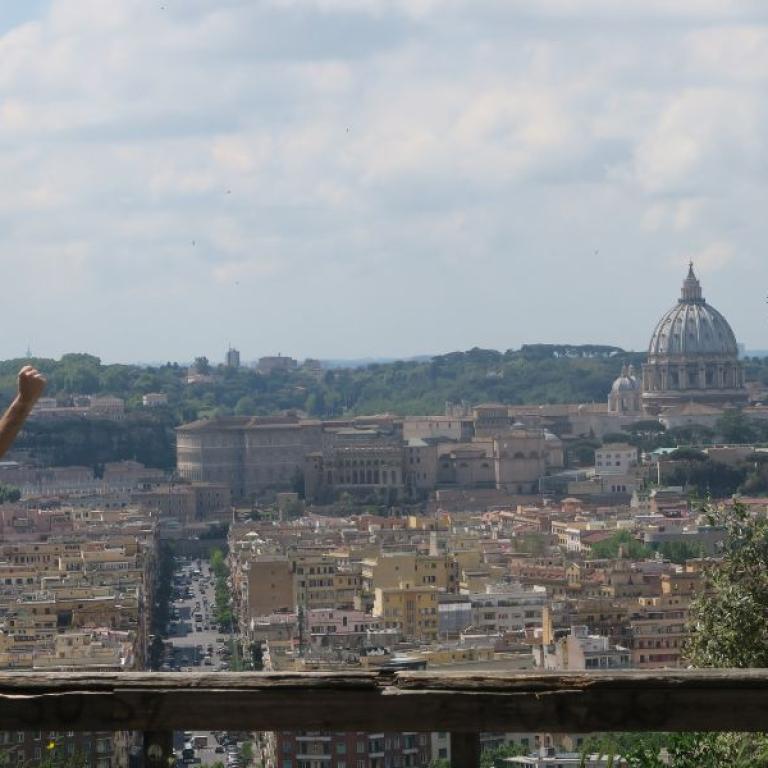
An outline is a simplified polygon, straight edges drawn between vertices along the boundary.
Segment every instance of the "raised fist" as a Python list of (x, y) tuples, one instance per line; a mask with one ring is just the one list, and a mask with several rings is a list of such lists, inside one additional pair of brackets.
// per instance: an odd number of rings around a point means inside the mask
[(34, 367), (28, 365), (23, 367), (18, 375), (18, 397), (21, 402), (28, 407), (32, 407), (42, 394), (45, 388), (46, 380)]

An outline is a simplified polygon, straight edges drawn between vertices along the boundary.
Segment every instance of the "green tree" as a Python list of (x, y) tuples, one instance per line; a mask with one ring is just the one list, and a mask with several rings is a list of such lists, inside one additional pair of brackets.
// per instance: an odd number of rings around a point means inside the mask
[(729, 443), (753, 443), (759, 439), (759, 433), (757, 428), (753, 421), (747, 418), (741, 410), (731, 410), (726, 412), (718, 419), (716, 427), (718, 433), (723, 441)]
[[(753, 515), (742, 505), (736, 503), (718, 507), (707, 505), (702, 510), (710, 524), (724, 526), (725, 534), (719, 558), (707, 568), (705, 588), (690, 606), (689, 638), (684, 648), (685, 659), (695, 667), (729, 667), (744, 668), (768, 666), (768, 627), (764, 619), (768, 612), (768, 519)], [(768, 734), (722, 733), (687, 733), (638, 735), (626, 734), (623, 755), (631, 768), (723, 768), (755, 768), (768, 766)], [(662, 761), (660, 754), (662, 744), (669, 755)]]
[(582, 438), (572, 442), (567, 445), (567, 460), (569, 465), (574, 466), (594, 466), (595, 460), (595, 451), (601, 444), (599, 440), (592, 438)]
[(21, 496), (21, 491), (16, 487), (9, 485), (0, 483), (0, 504), (10, 503), (14, 503), (20, 500)]
[(620, 552), (626, 557), (635, 560), (642, 560), (652, 555), (652, 550), (641, 543), (628, 530), (621, 530), (609, 538), (592, 545), (590, 555), (591, 559), (614, 559), (618, 557)]
[(614, 433), (608, 433), (603, 435), (602, 442), (604, 446), (613, 443), (623, 443), (634, 444), (635, 436), (628, 433), (618, 432)]
[(750, 734), (730, 733), (689, 733), (667, 734), (656, 733), (642, 734), (620, 733), (589, 740), (582, 748), (581, 753), (584, 760), (588, 754), (593, 753), (616, 757), (621, 756), (630, 768), (726, 768), (765, 768), (766, 752), (761, 742)]
[(242, 760), (245, 765), (249, 765), (253, 762), (254, 756), (254, 751), (253, 746), (251, 742), (244, 742), (240, 748), (240, 756)]
[(704, 511), (710, 524), (724, 526), (725, 533), (721, 557), (706, 571), (706, 590), (691, 604), (690, 637), (685, 650), (687, 659), (696, 667), (768, 667), (768, 622), (764, 621), (768, 613), (768, 520), (763, 516), (753, 516), (743, 505), (737, 503), (716, 508), (710, 505)]
[(646, 419), (628, 425), (625, 429), (631, 436), (630, 442), (644, 451), (651, 451), (663, 446), (670, 446), (674, 445), (674, 441), (666, 434), (666, 428), (660, 422), (650, 419)]
[(673, 461), (695, 461), (700, 462), (709, 460), (707, 454), (695, 448), (687, 447), (681, 447), (672, 452), (667, 455), (667, 459)]
[(218, 548), (213, 548), (210, 553), (210, 562), (211, 568), (217, 578), (222, 577), (226, 577), (228, 574), (225, 557), (223, 551)]
[(257, 412), (258, 408), (257, 401), (251, 396), (247, 395), (240, 398), (235, 405), (234, 412), (236, 416), (252, 416)]
[(527, 753), (527, 750), (517, 743), (512, 743), (508, 744), (504, 744), (494, 749), (485, 750), (481, 752), (480, 761), (480, 768), (494, 768), (495, 762), (498, 759), (523, 755)]
[(207, 357), (201, 356), (195, 358), (193, 365), (196, 372), (202, 375), (206, 375), (210, 373), (211, 369), (210, 363)]
[[(710, 524), (724, 526), (725, 532), (721, 555), (706, 571), (706, 588), (691, 604), (689, 625), (690, 635), (684, 650), (686, 659), (695, 667), (732, 667), (743, 668), (768, 666), (768, 628), (764, 619), (768, 612), (768, 521), (765, 517), (753, 515), (742, 505), (736, 503), (717, 507), (710, 505), (703, 509)], [(688, 734), (688, 743), (674, 754), (671, 764), (674, 768), (686, 768), (695, 766), (730, 766), (737, 768), (768, 765), (768, 734), (709, 733), (705, 734)]]
[(671, 485), (681, 485), (687, 487), (693, 491), (701, 498), (711, 497), (718, 498), (728, 498), (737, 492), (746, 478), (747, 472), (745, 467), (735, 467), (719, 462), (711, 460), (702, 461), (697, 459), (692, 461), (684, 461), (672, 464), (671, 470), (664, 469), (664, 480)]
[(696, 424), (692, 424), (669, 429), (666, 434), (677, 444), (704, 445), (711, 444), (715, 436), (715, 431), (708, 427)]
[(679, 564), (683, 564), (688, 560), (694, 559), (703, 556), (702, 548), (683, 541), (673, 541), (669, 542), (664, 542), (659, 546), (657, 551), (667, 560)]

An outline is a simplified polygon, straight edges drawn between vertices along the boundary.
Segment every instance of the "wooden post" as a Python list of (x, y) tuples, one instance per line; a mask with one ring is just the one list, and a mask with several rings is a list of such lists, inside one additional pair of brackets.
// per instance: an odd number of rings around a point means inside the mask
[(175, 759), (173, 755), (173, 731), (148, 731), (144, 732), (143, 747), (143, 764), (144, 768), (168, 768), (175, 765)]
[(456, 732), (451, 732), (451, 768), (479, 768), (480, 762), (480, 736), (479, 732), (472, 733)]

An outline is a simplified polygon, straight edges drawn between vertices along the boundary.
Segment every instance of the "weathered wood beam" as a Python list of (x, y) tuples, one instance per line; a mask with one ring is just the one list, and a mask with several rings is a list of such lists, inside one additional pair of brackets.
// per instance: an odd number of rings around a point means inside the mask
[(167, 673), (39, 674), (35, 672), (0, 674), (0, 719), (3, 729), (120, 730), (162, 731), (191, 729), (292, 730), (450, 731), (456, 733), (484, 731), (539, 731), (576, 732), (613, 731), (768, 730), (768, 670), (701, 670), (668, 672), (474, 674), (443, 672), (400, 673), (396, 675), (346, 672), (333, 674), (193, 673)]

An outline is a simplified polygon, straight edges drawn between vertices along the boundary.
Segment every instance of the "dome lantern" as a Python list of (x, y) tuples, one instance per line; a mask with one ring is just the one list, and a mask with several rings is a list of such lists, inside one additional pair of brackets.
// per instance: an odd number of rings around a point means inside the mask
[(706, 303), (702, 295), (702, 291), (700, 283), (693, 270), (693, 262), (689, 262), (689, 271), (687, 276), (683, 283), (680, 301), (680, 303)]

